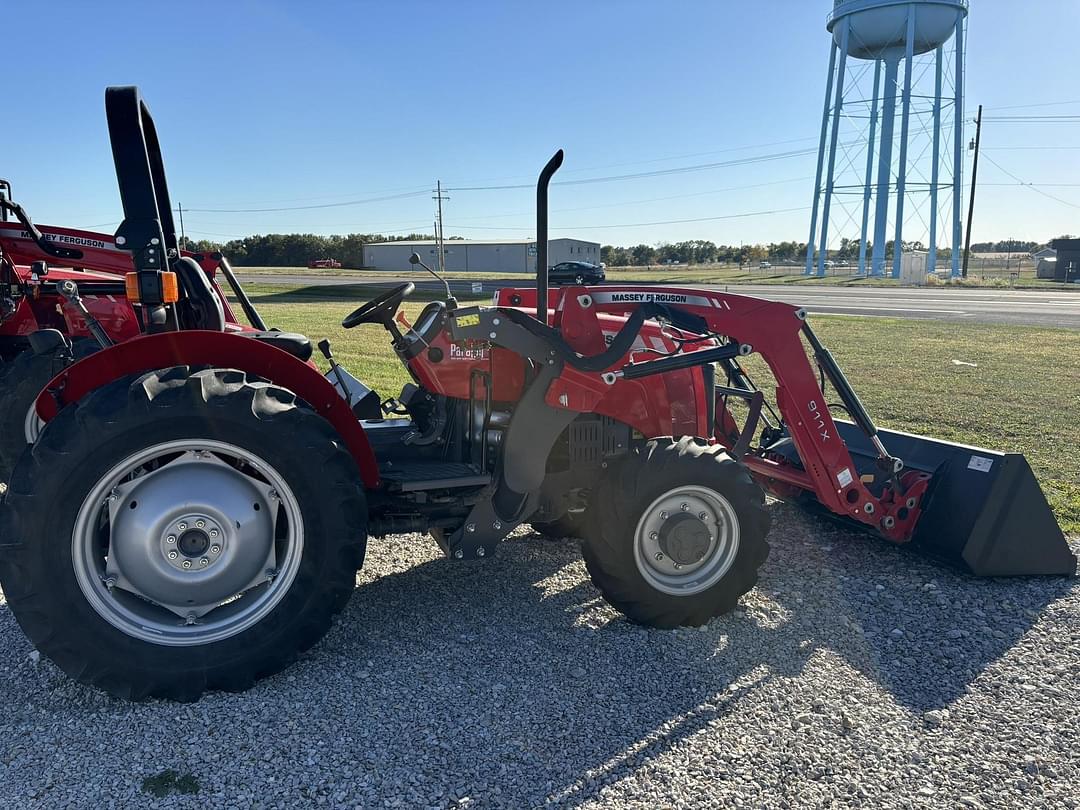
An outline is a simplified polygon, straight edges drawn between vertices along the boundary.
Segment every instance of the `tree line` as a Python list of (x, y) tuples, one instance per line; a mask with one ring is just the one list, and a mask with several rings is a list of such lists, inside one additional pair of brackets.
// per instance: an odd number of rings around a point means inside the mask
[[(222, 243), (208, 240), (182, 240), (186, 248), (197, 252), (222, 251), (236, 266), (264, 266), (301, 267), (320, 259), (336, 259), (346, 268), (363, 267), (363, 244), (376, 242), (434, 240), (434, 235), (419, 233), (395, 236), (372, 233), (354, 233), (344, 235), (290, 234), (255, 235)], [(706, 239), (625, 246), (603, 245), (600, 260), (609, 266), (643, 266), (673, 264), (719, 264), (800, 263), (806, 259), (806, 242), (786, 241), (763, 244), (718, 245)], [(1047, 243), (1016, 240), (972, 244), (972, 253), (999, 252), (1032, 252)], [(858, 260), (860, 240), (843, 238), (837, 247), (828, 250), (828, 258), (848, 262)], [(919, 241), (904, 241), (903, 250), (924, 250), (924, 244)], [(951, 249), (938, 248), (938, 259), (951, 259)], [(890, 240), (886, 245), (886, 257), (893, 257), (894, 243)], [(867, 256), (872, 255), (872, 244), (867, 244)], [(446, 241), (463, 239), (451, 236)]]
[(305, 266), (311, 261), (331, 258), (341, 262), (344, 268), (360, 268), (363, 264), (362, 248), (365, 243), (398, 241), (434, 240), (431, 234), (415, 233), (402, 236), (354, 233), (345, 235), (289, 234), (275, 234), (255, 235), (222, 243), (205, 240), (181, 240), (186, 249), (198, 252), (222, 251), (235, 266), (295, 267)]

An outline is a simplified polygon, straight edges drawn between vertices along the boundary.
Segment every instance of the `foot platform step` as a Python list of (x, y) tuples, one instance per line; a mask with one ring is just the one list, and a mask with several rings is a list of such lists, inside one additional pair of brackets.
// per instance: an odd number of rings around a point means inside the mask
[(482, 472), (472, 465), (454, 462), (420, 462), (402, 462), (380, 465), (380, 475), (390, 489), (402, 492), (484, 486), (492, 481), (490, 474)]

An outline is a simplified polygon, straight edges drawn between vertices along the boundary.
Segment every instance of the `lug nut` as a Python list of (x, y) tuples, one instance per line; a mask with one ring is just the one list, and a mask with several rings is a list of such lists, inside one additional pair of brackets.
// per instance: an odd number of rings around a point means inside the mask
[(178, 553), (174, 550), (170, 550), (168, 553), (168, 558), (171, 559), (175, 559), (178, 557)]
[(105, 585), (107, 589), (112, 590), (115, 586), (117, 581), (115, 577), (110, 576), (105, 579), (103, 584)]
[(689, 504), (684, 502), (685, 503), (682, 503), (680, 507), (681, 511), (685, 512), (689, 511)]
[(205, 557), (201, 559), (200, 563), (202, 566), (206, 566), (209, 564), (209, 560)]
[(216, 529), (211, 529), (209, 532), (209, 536), (212, 538), (216, 538), (220, 532)]
[(659, 539), (658, 538), (658, 533), (654, 531), (649, 533), (649, 539), (654, 541)]
[(454, 556), (457, 559), (462, 559), (463, 557), (463, 551), (459, 549), (455, 551)]
[(177, 539), (175, 535), (169, 535), (166, 539), (167, 543), (171, 544), (176, 542), (176, 538)]
[(183, 568), (188, 569), (192, 568), (191, 567), (191, 561), (189, 560), (185, 560), (182, 564)]
[(180, 522), (177, 526), (178, 530), (181, 531), (185, 531), (188, 527), (186, 522)]
[(481, 546), (477, 548), (477, 554), (480, 558), (481, 557), (485, 556), (486, 550), (485, 552), (485, 547)]
[(655, 555), (655, 560), (658, 562), (663, 561), (664, 557), (663, 553), (657, 552)]
[(197, 520), (195, 525), (197, 526), (195, 527), (200, 529), (205, 527), (205, 521), (201, 520)]
[(221, 549), (219, 545), (215, 544), (210, 547), (210, 552), (213, 554), (217, 554), (219, 553)]
[(917, 500), (913, 497), (909, 497), (906, 502), (907, 509), (914, 509), (917, 504)]
[(703, 511), (698, 513), (698, 519), (704, 522), (708, 519), (708, 514)]
[(661, 520), (666, 520), (668, 517), (668, 513), (665, 511), (660, 511), (659, 516)]

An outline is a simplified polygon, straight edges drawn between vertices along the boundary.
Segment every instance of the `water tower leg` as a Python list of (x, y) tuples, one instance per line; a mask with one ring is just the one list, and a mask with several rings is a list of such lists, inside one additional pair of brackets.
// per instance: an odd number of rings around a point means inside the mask
[(834, 178), (839, 125), (843, 107), (843, 97), (845, 81), (846, 64), (849, 41), (850, 23), (849, 18), (845, 18), (840, 47), (840, 59), (837, 75), (834, 109), (830, 141), (827, 178), (822, 219), (820, 249), (818, 255), (818, 276), (824, 276), (827, 253), (829, 222), (831, 203), (834, 190)]
[(822, 178), (825, 156), (825, 150), (832, 96), (833, 83), (837, 52), (837, 47), (834, 40), (831, 48), (830, 59), (821, 128), (818, 158), (809, 236), (807, 244), (805, 275), (813, 275), (814, 247), (817, 230), (817, 221), (822, 185)]
[(874, 148), (880, 96), (881, 61), (876, 59), (875, 64), (873, 94), (870, 111), (870, 121), (867, 145), (867, 159), (865, 179), (863, 208), (861, 226), (861, 236), (858, 263), (858, 271), (860, 275), (867, 275), (866, 260), (868, 237), (870, 202), (872, 194), (872, 187)]
[(904, 211), (906, 199), (906, 181), (908, 146), (910, 122), (911, 92), (916, 24), (916, 6), (912, 4), (908, 6), (904, 88), (897, 188), (897, 196), (892, 277), (898, 280), (901, 272), (902, 252), (902, 240), (904, 221)]
[(954, 108), (954, 151), (953, 174), (953, 228), (951, 277), (956, 278), (961, 277), (961, 254), (963, 249), (961, 231), (962, 179), (964, 135), (964, 22), (962, 17), (957, 22), (955, 36), (956, 46), (956, 62), (954, 82), (955, 87)]
[(895, 125), (896, 87), (898, 73), (899, 55), (889, 54), (885, 59), (884, 97), (876, 195), (875, 229), (873, 243), (872, 266), (872, 275), (881, 277), (884, 273), (885, 259), (885, 248), (891, 174), (892, 152)]
[(935, 273), (937, 256), (938, 187), (940, 168), (940, 148), (941, 134), (940, 130), (941, 108), (942, 75), (944, 48), (940, 45), (935, 52), (935, 94), (933, 112), (933, 139), (930, 196), (929, 248), (927, 264), (927, 273)]

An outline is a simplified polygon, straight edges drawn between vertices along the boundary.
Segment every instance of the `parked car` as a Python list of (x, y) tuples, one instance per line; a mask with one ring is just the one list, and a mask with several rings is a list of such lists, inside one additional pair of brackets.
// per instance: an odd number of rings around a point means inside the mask
[(606, 275), (603, 267), (586, 262), (570, 261), (557, 264), (549, 269), (549, 282), (557, 284), (573, 284), (600, 283), (605, 280)]
[(308, 269), (338, 269), (342, 267), (341, 262), (335, 259), (327, 258), (328, 259), (311, 260), (308, 264)]

